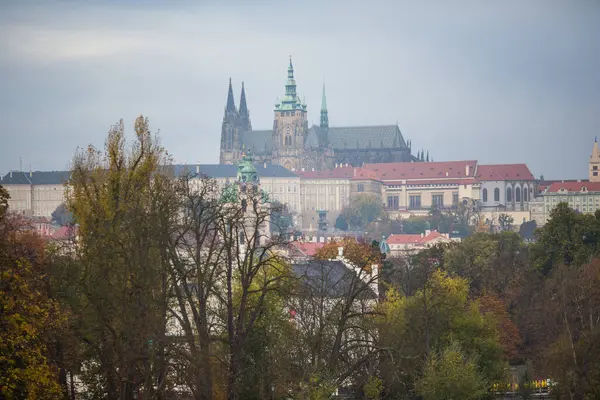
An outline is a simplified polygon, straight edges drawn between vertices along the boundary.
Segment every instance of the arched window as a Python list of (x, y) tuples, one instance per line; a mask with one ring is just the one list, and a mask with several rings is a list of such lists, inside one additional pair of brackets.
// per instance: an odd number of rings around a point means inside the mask
[(521, 191), (519, 187), (518, 186), (515, 190), (515, 200), (516, 202), (520, 202), (521, 200)]
[(528, 190), (528, 189), (526, 186), (523, 190), (523, 199), (525, 202), (529, 201)]
[(506, 203), (508, 203), (512, 202), (512, 188), (510, 187), (507, 188), (506, 197)]
[(484, 188), (483, 191), (482, 195), (483, 199), (483, 202), (487, 202), (488, 200), (488, 192), (486, 188)]
[(292, 143), (292, 139), (290, 135), (286, 135), (285, 138), (284, 142), (286, 146), (290, 146)]
[(495, 202), (499, 202), (500, 200), (500, 190), (499, 188), (495, 188), (494, 191), (494, 200)]

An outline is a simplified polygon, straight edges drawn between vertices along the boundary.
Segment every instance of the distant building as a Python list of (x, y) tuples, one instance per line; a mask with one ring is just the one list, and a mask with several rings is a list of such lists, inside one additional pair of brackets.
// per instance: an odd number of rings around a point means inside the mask
[(376, 173), (367, 169), (349, 166), (338, 166), (332, 169), (319, 171), (313, 170), (308, 171), (302, 170), (294, 172), (300, 177), (302, 213), (302, 227), (309, 229), (318, 227), (318, 211), (325, 211), (328, 226), (333, 227), (337, 217), (344, 207), (349, 206), (351, 198), (363, 194), (370, 195), (380, 202), (382, 198), (382, 184), (376, 177)]
[(436, 231), (430, 231), (428, 230), (421, 234), (391, 234), (387, 239), (387, 243), (390, 249), (391, 256), (408, 255), (417, 253), (420, 251), (440, 243), (449, 243), (453, 241), (448, 234), (442, 234)]
[(479, 200), (479, 188), (480, 184), (475, 178), (477, 161), (471, 160), (467, 161), (434, 162), (424, 163), (397, 163), (365, 164), (364, 169), (375, 171), (375, 176), (383, 185), (383, 203), (387, 211), (396, 218), (407, 218), (413, 215), (426, 215), (432, 207), (443, 209), (458, 205), (464, 198)]
[(33, 216), (50, 218), (52, 214), (60, 204), (65, 202), (65, 189), (64, 184), (68, 179), (69, 175), (69, 171), (33, 171), (29, 172), (17, 171), (11, 171), (0, 178), (0, 183), (8, 192), (10, 196), (9, 203), (9, 210), (24, 216)]
[(546, 223), (552, 211), (559, 203), (564, 202), (568, 204), (570, 208), (582, 213), (593, 213), (600, 208), (600, 182), (589, 182), (582, 181), (578, 182), (565, 182), (553, 183), (546, 191), (544, 195), (545, 215), (545, 221)]
[(246, 150), (252, 151), (259, 161), (281, 165), (291, 170), (332, 168), (335, 164), (347, 164), (360, 167), (363, 163), (414, 161), (426, 161), (422, 152), (419, 160), (411, 155), (410, 142), (405, 141), (397, 125), (338, 127), (330, 126), (325, 91), (323, 87), (319, 126), (308, 127), (308, 106), (298, 94), (292, 62), (290, 57), (284, 96), (275, 103), (273, 128), (268, 130), (252, 130), (244, 84), (242, 86), (239, 110), (236, 108), (230, 79), (227, 99), (222, 123), (220, 153), (220, 164), (228, 164), (237, 162)]

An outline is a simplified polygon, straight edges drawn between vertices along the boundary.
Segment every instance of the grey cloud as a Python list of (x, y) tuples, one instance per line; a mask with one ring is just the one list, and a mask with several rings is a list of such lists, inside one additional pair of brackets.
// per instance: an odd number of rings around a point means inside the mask
[(101, 146), (108, 127), (123, 116), (130, 126), (138, 113), (148, 116), (153, 127), (161, 130), (164, 145), (179, 161), (217, 162), (219, 135), (228, 77), (233, 77), (237, 97), (242, 79), (246, 84), (253, 126), (258, 129), (272, 126), (272, 110), (276, 97), (282, 95), (288, 54), (294, 57), (299, 93), (306, 96), (310, 119), (317, 121), (322, 81), (326, 82), (331, 124), (340, 125), (398, 123), (405, 136), (412, 139), (415, 147), (429, 149), (435, 160), (478, 159), (482, 162), (527, 162), (535, 174), (550, 177), (584, 177), (593, 138), (599, 131), (600, 87), (600, 49), (599, 6), (591, 2), (574, 7), (562, 2), (504, 2), (493, 8), (480, 2), (439, 3), (435, 6), (407, 2), (305, 2), (290, 8), (278, 2), (262, 2), (252, 6), (211, 1), (195, 7), (183, 2), (165, 6), (141, 7), (138, 1), (87, 4), (76, 7), (43, 4), (9, 8), (0, 18), (0, 74), (7, 79), (0, 80), (0, 118), (4, 123), (0, 153), (0, 171), (17, 167), (19, 155), (39, 169), (58, 169), (67, 165), (76, 147), (93, 143)]

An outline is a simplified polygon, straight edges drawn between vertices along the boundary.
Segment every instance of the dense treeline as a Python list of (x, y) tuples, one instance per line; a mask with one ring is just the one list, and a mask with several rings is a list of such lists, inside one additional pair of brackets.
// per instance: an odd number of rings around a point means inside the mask
[[(6, 190), (0, 189), (0, 398), (125, 399), (324, 399), (343, 392), (367, 399), (480, 399), (493, 397), (492, 388), (516, 378), (525, 396), (527, 379), (551, 378), (557, 384), (553, 393), (567, 399), (600, 398), (600, 260), (600, 215), (580, 215), (562, 203), (552, 212), (550, 222), (536, 232), (536, 243), (525, 243), (515, 232), (477, 233), (458, 243), (434, 247), (407, 257), (382, 257), (377, 242), (370, 244), (347, 240), (322, 247), (315, 258), (323, 260), (321, 274), (312, 274), (308, 283), (279, 251), (286, 248), (285, 235), (277, 235), (278, 227), (289, 228), (286, 211), (249, 185), (224, 194), (212, 179), (171, 169), (169, 156), (149, 129), (147, 119), (137, 118), (133, 144), (125, 143), (123, 122), (110, 129), (103, 152), (91, 147), (75, 154), (69, 185), (67, 209), (77, 226), (71, 241), (47, 243), (8, 210)], [(337, 256), (339, 246), (356, 269), (350, 275), (330, 276), (327, 261)], [(466, 208), (452, 218), (457, 225), (468, 222), (471, 210)], [(512, 376), (510, 366), (524, 366), (526, 373)], [(275, 231), (265, 238), (264, 226)]]

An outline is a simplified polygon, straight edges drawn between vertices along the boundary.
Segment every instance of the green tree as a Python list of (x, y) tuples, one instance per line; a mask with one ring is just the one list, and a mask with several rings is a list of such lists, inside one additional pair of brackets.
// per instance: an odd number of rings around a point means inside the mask
[(350, 229), (363, 229), (370, 223), (378, 219), (382, 219), (385, 214), (382, 203), (378, 200), (376, 196), (370, 194), (362, 193), (351, 199), (349, 206), (344, 208), (341, 214), (347, 223)]
[(554, 266), (559, 264), (574, 265), (581, 265), (590, 261), (591, 257), (598, 254), (600, 239), (600, 224), (599, 215), (581, 214), (572, 209), (565, 203), (560, 203), (551, 211), (550, 218), (543, 228), (537, 231), (536, 242), (532, 249), (532, 260), (534, 267), (547, 275)]
[(500, 213), (498, 220), (501, 230), (505, 231), (513, 229), (512, 228), (512, 224), (513, 226), (514, 221), (513, 217), (507, 214), (502, 213), (501, 215)]
[(404, 297), (392, 291), (388, 292), (385, 302), (380, 305), (381, 311), (385, 316), (380, 320), (379, 331), (381, 346), (388, 349), (389, 358), (382, 359), (381, 371), (387, 393), (411, 393), (424, 370), (427, 360), (435, 359), (436, 355), (456, 341), (464, 351), (464, 355), (474, 362), (482, 380), (489, 383), (504, 378), (506, 364), (503, 358), (503, 350), (499, 342), (498, 325), (494, 318), (480, 311), (478, 303), (468, 299), (468, 283), (464, 278), (451, 277), (437, 268), (435, 263), (430, 266), (430, 270), (421, 289), (417, 290), (414, 296)]
[(463, 352), (458, 342), (452, 341), (449, 345), (442, 350), (439, 354), (433, 353), (428, 359), (425, 366), (422, 377), (417, 381), (416, 388), (417, 393), (425, 400), (446, 400), (463, 399), (468, 400), (481, 398), (487, 393), (486, 382), (479, 372), (478, 366), (476, 360), (473, 356), (466, 356)]

